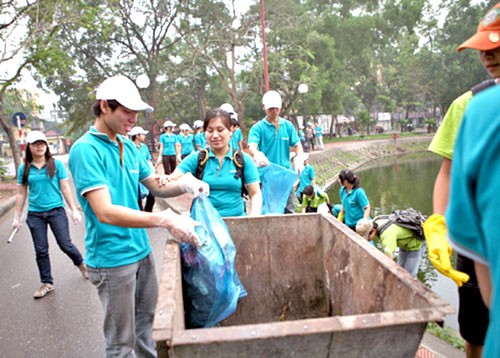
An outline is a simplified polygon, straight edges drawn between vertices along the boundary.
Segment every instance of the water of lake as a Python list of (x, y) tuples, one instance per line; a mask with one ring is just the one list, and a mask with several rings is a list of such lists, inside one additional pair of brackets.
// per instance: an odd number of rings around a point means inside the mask
[[(420, 210), (423, 214), (428, 215), (432, 214), (432, 195), (434, 183), (441, 162), (440, 158), (431, 153), (421, 153), (384, 158), (372, 161), (356, 171), (361, 181), (361, 185), (365, 190), (368, 196), (372, 210), (372, 217), (382, 214), (388, 214), (397, 209), (404, 209), (410, 207)], [(437, 272), (429, 261), (425, 252), (418, 278), (449, 303), (457, 310), (458, 306), (457, 288), (453, 281)], [(332, 203), (340, 203), (337, 184), (330, 188), (328, 192)], [(458, 330), (457, 314), (446, 317), (445, 326)]]

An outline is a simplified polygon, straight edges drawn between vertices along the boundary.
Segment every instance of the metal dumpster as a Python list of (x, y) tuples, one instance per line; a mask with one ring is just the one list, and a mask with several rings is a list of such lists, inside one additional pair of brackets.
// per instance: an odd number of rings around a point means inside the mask
[(252, 218), (228, 218), (226, 222), (237, 248), (236, 266), (240, 277), (249, 294), (239, 302), (237, 311), (218, 327), (207, 329), (185, 329), (179, 247), (174, 242), (166, 245), (153, 333), (160, 357), (399, 357), (414, 357), (428, 322), (444, 320), (445, 315), (453, 313), (453, 308), (371, 245), (332, 217), (319, 214), (265, 216)]

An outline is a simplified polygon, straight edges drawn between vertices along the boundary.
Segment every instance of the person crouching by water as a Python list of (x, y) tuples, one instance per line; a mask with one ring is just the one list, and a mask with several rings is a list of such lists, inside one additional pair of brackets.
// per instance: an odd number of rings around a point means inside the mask
[(233, 216), (245, 216), (245, 202), (242, 196), (242, 184), (246, 186), (250, 199), (250, 207), (249, 216), (260, 215), (262, 207), (262, 194), (260, 188), (260, 182), (257, 167), (250, 156), (246, 153), (240, 152), (243, 156), (243, 178), (237, 177), (238, 169), (235, 162), (235, 153), (229, 144), (232, 134), (230, 113), (220, 109), (216, 109), (208, 112), (204, 121), (203, 126), (208, 146), (207, 151), (194, 152), (183, 160), (170, 177), (174, 181), (189, 172), (196, 176), (200, 163), (200, 155), (207, 155), (201, 179), (209, 185), (210, 191), (209, 200), (222, 217)]
[(344, 222), (348, 227), (355, 231), (357, 222), (362, 219), (368, 219), (370, 214), (371, 207), (367, 196), (363, 188), (361, 188), (359, 179), (352, 170), (345, 170), (339, 178), (342, 182), (343, 187), (340, 191), (340, 197), (342, 205), (341, 211), (339, 215), (339, 220)]
[[(376, 217), (372, 221), (367, 219), (361, 219), (356, 226), (356, 232), (369, 241), (373, 241), (376, 247), (381, 246), (382, 250), (389, 258), (393, 259), (395, 250), (399, 247), (399, 252), (397, 260), (399, 266), (403, 267), (407, 271), (413, 276), (416, 277), (421, 260), (424, 241), (418, 238), (412, 230), (398, 225), (396, 223), (392, 223), (387, 226), (389, 219)], [(384, 227), (382, 232), (379, 230)]]
[(47, 227), (50, 226), (59, 247), (72, 261), (79, 269), (84, 278), (88, 280), (88, 273), (80, 251), (72, 242), (70, 236), (67, 216), (64, 207), (63, 196), (69, 206), (72, 219), (76, 225), (83, 219), (74, 203), (69, 184), (67, 169), (62, 162), (52, 157), (45, 134), (39, 131), (32, 131), (28, 134), (25, 154), (26, 162), (20, 165), (18, 172), (18, 186), (14, 219), (12, 225), (14, 229), (19, 229), (21, 225), (21, 214), (28, 195), (28, 212), (26, 221), (32, 236), (41, 283), (40, 287), (34, 292), (34, 298), (38, 300), (54, 290), (54, 281), (51, 271)]

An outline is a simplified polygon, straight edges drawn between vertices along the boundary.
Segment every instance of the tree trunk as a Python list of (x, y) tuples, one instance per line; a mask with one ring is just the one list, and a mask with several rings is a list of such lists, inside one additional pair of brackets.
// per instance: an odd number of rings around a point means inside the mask
[(11, 126), (6, 122), (3, 113), (3, 97), (4, 96), (0, 95), (0, 123), (3, 129), (7, 134), (9, 141), (9, 145), (12, 151), (14, 161), (15, 169), (15, 178), (17, 178), (17, 172), (19, 167), (21, 163), (21, 155), (20, 150), (17, 144), (16, 138)]

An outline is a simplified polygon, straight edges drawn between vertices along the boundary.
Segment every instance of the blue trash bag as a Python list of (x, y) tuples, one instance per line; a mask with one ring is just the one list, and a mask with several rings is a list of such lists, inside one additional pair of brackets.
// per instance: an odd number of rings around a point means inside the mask
[(262, 210), (262, 214), (283, 214), (291, 191), (293, 189), (293, 185), (298, 177), (297, 173), (292, 170), (283, 167), (273, 163), (270, 164), (262, 168), (261, 183), (262, 181), (262, 195), (263, 199)]
[(206, 195), (202, 194), (194, 199), (191, 211), (191, 217), (202, 224), (195, 229), (201, 244), (199, 249), (190, 244), (181, 244), (182, 273), (183, 277), (183, 288), (186, 324), (187, 328), (194, 328), (211, 327), (230, 316), (236, 310), (238, 300), (247, 296), (247, 292), (241, 283), (234, 266), (236, 250), (226, 225), (216, 210), (210, 202)]

